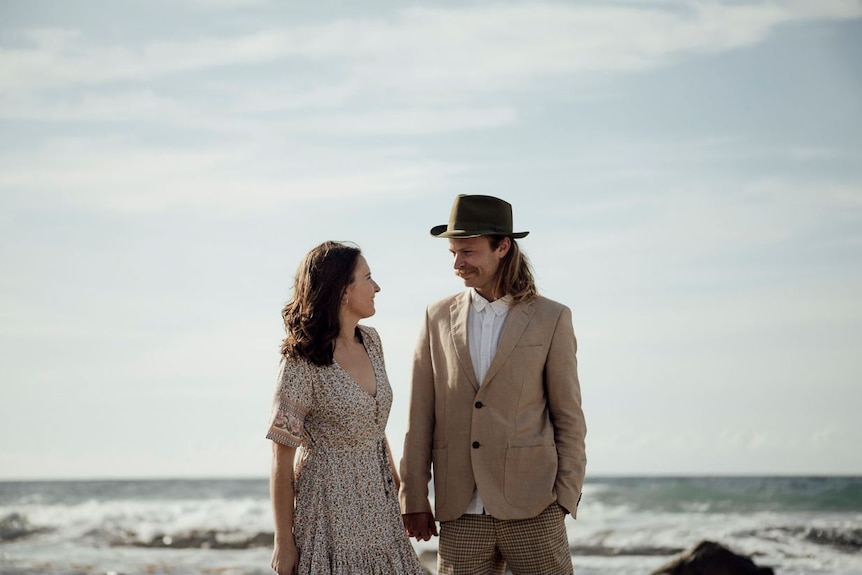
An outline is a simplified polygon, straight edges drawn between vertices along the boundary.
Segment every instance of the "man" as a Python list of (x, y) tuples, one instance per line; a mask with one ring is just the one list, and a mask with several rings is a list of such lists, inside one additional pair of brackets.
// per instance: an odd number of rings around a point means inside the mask
[(443, 575), (503, 573), (508, 567), (514, 575), (573, 573), (565, 526), (565, 514), (576, 514), (585, 472), (585, 426), (577, 371), (576, 344), (569, 308), (538, 295), (530, 264), (515, 242), (530, 232), (513, 232), (511, 205), (497, 197), (460, 194), (453, 203), (448, 224), (432, 227), (431, 236), (448, 239), (456, 273), (469, 289), (428, 306), (414, 358), (409, 418), (401, 464), (400, 502), (407, 534), (426, 541), (438, 533), (428, 497), (428, 485), (433, 473), (436, 520), (440, 522), (437, 570)]

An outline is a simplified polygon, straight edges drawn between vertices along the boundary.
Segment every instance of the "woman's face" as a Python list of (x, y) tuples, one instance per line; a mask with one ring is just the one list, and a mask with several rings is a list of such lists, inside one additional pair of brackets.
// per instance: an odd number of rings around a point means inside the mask
[(345, 294), (344, 312), (359, 319), (370, 317), (375, 314), (374, 298), (376, 293), (380, 291), (379, 285), (372, 279), (370, 269), (367, 262), (363, 256), (359, 254), (354, 271), (354, 279), (352, 283), (348, 285)]

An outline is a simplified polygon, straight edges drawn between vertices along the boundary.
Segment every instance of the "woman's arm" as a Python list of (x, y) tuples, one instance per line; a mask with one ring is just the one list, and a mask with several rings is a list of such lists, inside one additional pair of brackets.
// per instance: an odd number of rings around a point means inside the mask
[(290, 575), (298, 572), (299, 557), (293, 534), (295, 502), (294, 479), (294, 461), (296, 449), (273, 441), (273, 456), (270, 485), (271, 501), (273, 506), (275, 530), (274, 537), (274, 547), (272, 559), (272, 567), (278, 575)]

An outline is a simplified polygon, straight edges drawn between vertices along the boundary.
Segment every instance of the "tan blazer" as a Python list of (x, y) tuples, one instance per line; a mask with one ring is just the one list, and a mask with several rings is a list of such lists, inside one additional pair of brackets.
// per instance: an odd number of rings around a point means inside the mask
[(495, 356), (481, 387), (477, 383), (468, 345), (467, 330), (470, 295), (470, 290), (428, 306), (415, 354), (408, 424), (400, 469), (401, 481), (400, 501), (403, 513), (431, 511), (427, 490), (433, 468), (435, 517), (439, 522), (460, 518), (471, 499), (476, 486), (488, 513), (499, 519), (522, 519), (536, 516), (555, 500), (575, 516), (585, 474), (585, 427), (577, 369), (576, 342), (569, 308), (543, 297), (510, 308)]

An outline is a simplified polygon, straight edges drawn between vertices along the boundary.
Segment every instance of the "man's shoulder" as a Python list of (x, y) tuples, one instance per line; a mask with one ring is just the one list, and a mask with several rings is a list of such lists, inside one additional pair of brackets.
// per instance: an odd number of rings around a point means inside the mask
[(527, 305), (531, 305), (531, 319), (530, 323), (537, 330), (555, 334), (562, 332), (572, 332), (573, 327), (572, 311), (568, 306), (558, 301), (541, 296), (537, 296), (530, 301)]
[(466, 292), (457, 292), (459, 293), (451, 294), (432, 303), (427, 306), (428, 315), (434, 315), (441, 312), (447, 313), (453, 303), (462, 298), (467, 297)]
[(544, 296), (538, 295), (525, 303), (533, 306), (538, 311), (546, 313), (560, 313), (565, 310), (571, 309), (566, 305), (562, 303)]

